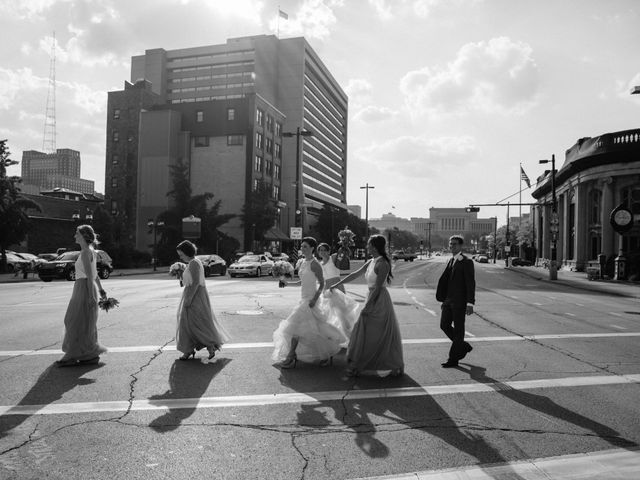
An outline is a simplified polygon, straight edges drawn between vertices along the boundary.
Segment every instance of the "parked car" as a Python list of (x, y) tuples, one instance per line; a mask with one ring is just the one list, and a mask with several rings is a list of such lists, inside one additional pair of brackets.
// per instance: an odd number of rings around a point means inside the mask
[[(54, 279), (66, 279), (70, 281), (75, 281), (75, 263), (81, 251), (68, 251), (63, 253), (53, 260), (41, 263), (38, 269), (38, 275), (42, 281), (48, 282)], [(101, 279), (108, 279), (113, 270), (112, 259), (104, 250), (96, 250), (97, 256), (97, 266), (98, 274)]]
[(259, 277), (264, 274), (269, 275), (273, 267), (274, 263), (273, 261), (268, 259), (264, 254), (255, 254), (251, 255), (245, 255), (228, 267), (228, 272), (231, 278), (242, 275), (247, 276), (254, 276)]
[(277, 261), (289, 261), (290, 259), (289, 255), (288, 255), (285, 253), (279, 253), (277, 254), (273, 254), (272, 253), (271, 258), (274, 262)]
[(38, 254), (38, 258), (47, 261), (53, 260), (59, 256), (59, 254), (55, 253), (40, 253), (42, 254)]
[(478, 263), (488, 263), (488, 257), (485, 255), (479, 254), (481, 255), (477, 255), (475, 259)]
[(197, 255), (197, 258), (203, 263), (205, 277), (216, 274), (222, 276), (226, 275), (227, 271), (227, 266), (226, 261), (219, 256), (215, 254), (211, 254), (209, 255)]
[(511, 265), (514, 266), (532, 266), (533, 264), (531, 261), (517, 257), (513, 257), (511, 260)]
[(410, 261), (414, 261), (417, 257), (416, 253), (406, 252), (403, 250), (397, 250), (392, 252), (392, 260), (404, 260), (405, 262)]
[(15, 252), (11, 251), (6, 251), (5, 254), (6, 254), (7, 270), (9, 273), (14, 272), (22, 270), (25, 266), (29, 267), (27, 266), (31, 263), (29, 261), (23, 258)]

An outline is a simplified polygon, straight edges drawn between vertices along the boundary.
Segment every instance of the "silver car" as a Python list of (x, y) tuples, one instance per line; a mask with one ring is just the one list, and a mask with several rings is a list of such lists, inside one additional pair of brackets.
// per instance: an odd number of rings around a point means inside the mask
[(253, 255), (246, 255), (242, 257), (228, 267), (228, 272), (230, 277), (243, 276), (254, 276), (259, 277), (262, 275), (270, 275), (274, 264), (272, 260), (268, 259), (264, 254), (255, 254)]

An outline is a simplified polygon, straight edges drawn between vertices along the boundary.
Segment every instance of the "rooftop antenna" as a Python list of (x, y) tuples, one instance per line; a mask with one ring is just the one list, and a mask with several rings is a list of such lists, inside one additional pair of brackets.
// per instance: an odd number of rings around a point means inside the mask
[(56, 153), (56, 115), (55, 111), (56, 97), (55, 92), (56, 88), (55, 71), (56, 39), (54, 30), (52, 40), (52, 44), (50, 60), (50, 69), (48, 85), (48, 90), (46, 108), (43, 141), (43, 151), (46, 153)]

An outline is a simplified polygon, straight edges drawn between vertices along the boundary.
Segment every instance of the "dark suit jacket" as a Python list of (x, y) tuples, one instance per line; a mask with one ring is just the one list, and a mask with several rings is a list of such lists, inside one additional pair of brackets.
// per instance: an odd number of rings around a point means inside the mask
[(439, 280), (436, 292), (436, 299), (441, 302), (447, 300), (450, 304), (460, 306), (466, 306), (467, 303), (475, 304), (475, 280), (474, 265), (473, 261), (462, 254), (462, 260), (454, 262), (451, 268), (448, 263)]

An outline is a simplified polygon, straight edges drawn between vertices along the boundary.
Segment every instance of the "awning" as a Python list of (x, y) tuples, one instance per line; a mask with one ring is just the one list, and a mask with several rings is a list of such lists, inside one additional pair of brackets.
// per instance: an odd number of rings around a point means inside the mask
[(264, 238), (267, 240), (290, 240), (289, 237), (278, 228), (276, 227), (272, 227), (265, 233)]

